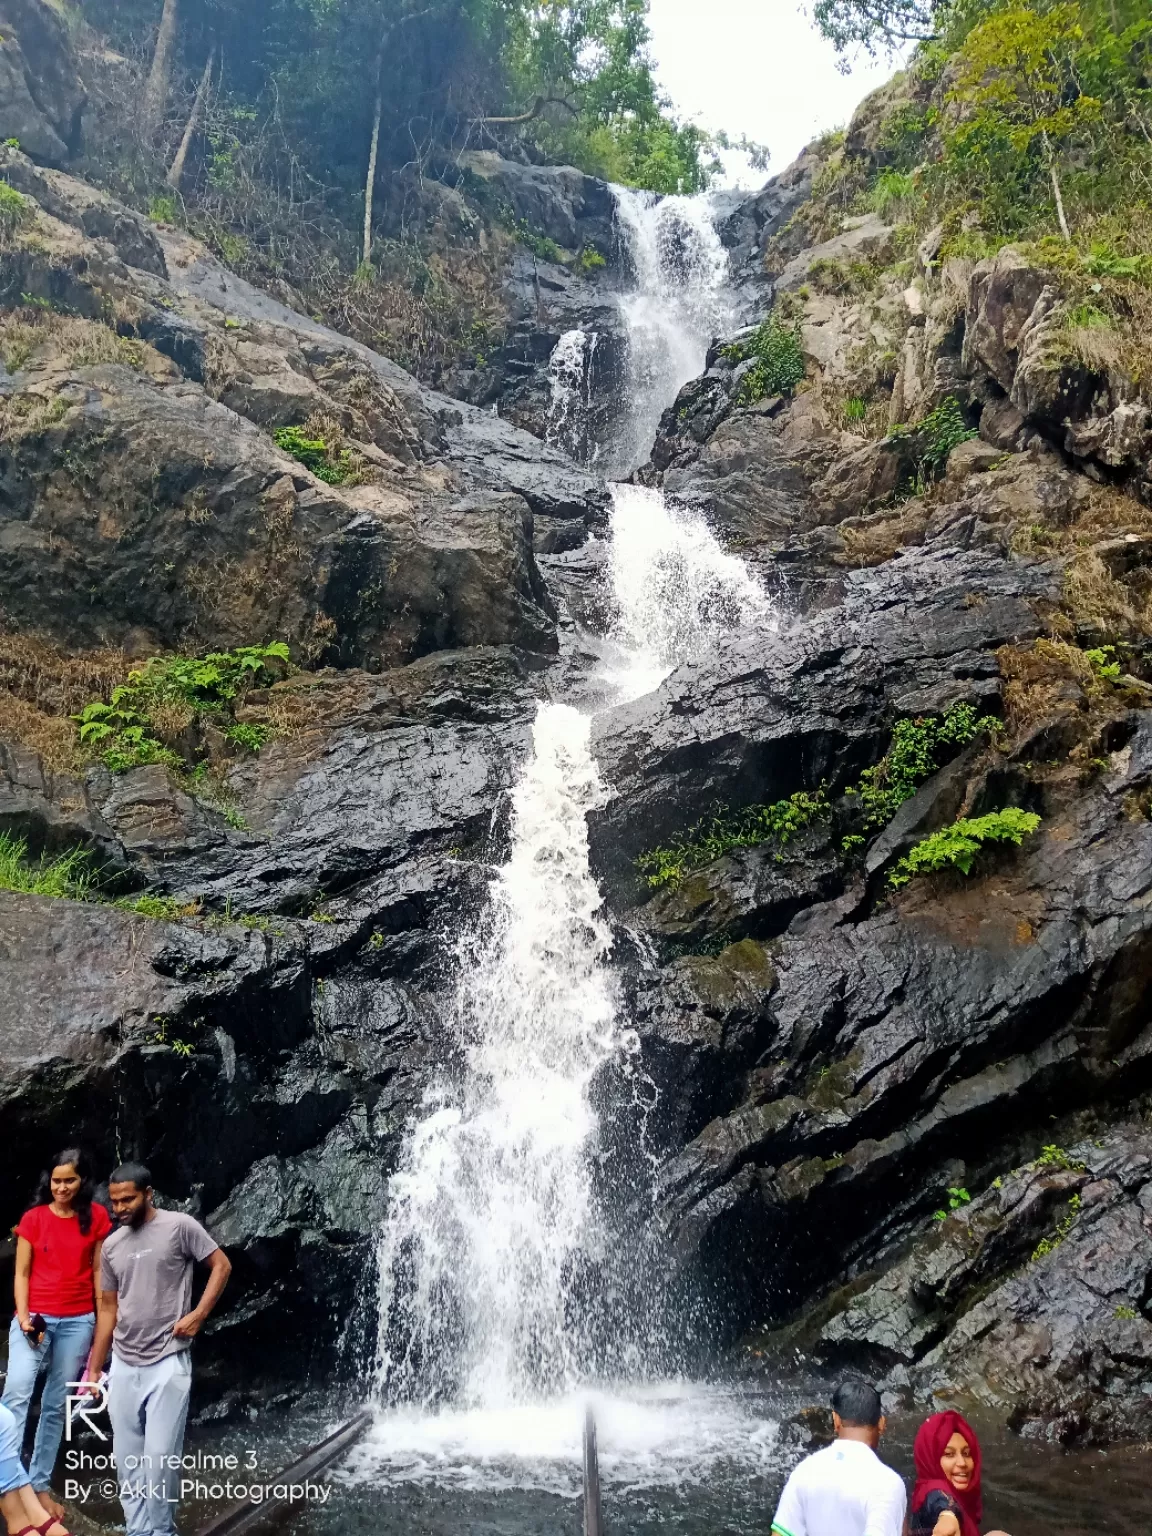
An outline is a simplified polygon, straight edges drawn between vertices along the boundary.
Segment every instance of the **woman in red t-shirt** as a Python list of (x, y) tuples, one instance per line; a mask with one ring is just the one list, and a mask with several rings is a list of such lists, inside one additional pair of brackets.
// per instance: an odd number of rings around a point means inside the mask
[[(37, 1495), (44, 1495), (49, 1488), (62, 1435), (68, 1383), (82, 1380), (92, 1340), (102, 1244), (112, 1228), (106, 1208), (93, 1202), (93, 1182), (87, 1158), (79, 1148), (69, 1148), (59, 1152), (41, 1178), (35, 1201), (16, 1226), (15, 1315), (10, 1328), (8, 1374), (1, 1403), (11, 1411), (22, 1442), (27, 1414), (39, 1375), (46, 1373), (28, 1481)], [(59, 1513), (56, 1500), (40, 1498), (46, 1509)]]

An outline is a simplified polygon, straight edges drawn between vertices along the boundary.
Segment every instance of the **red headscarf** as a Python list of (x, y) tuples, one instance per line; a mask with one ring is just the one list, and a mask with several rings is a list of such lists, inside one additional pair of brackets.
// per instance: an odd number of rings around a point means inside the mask
[[(912, 1498), (912, 1510), (918, 1510), (932, 1491), (943, 1491), (953, 1500), (960, 1510), (962, 1536), (980, 1536), (980, 1522), (983, 1516), (981, 1486), (981, 1452), (977, 1438), (966, 1420), (953, 1410), (932, 1415), (926, 1420), (917, 1433), (914, 1445), (916, 1480)], [(944, 1475), (940, 1459), (954, 1433), (963, 1435), (969, 1446), (974, 1462), (971, 1483), (966, 1490), (958, 1490)]]

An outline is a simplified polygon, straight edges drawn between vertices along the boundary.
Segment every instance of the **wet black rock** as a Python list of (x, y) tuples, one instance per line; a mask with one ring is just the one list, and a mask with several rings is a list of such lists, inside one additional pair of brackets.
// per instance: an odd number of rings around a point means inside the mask
[(783, 624), (777, 634), (745, 633), (724, 639), (712, 654), (678, 668), (658, 692), (599, 717), (593, 739), (599, 762), (618, 796), (593, 818), (593, 855), (609, 878), (621, 878), (631, 858), (680, 829), (712, 803), (736, 805), (772, 800), (824, 781), (840, 789), (880, 754), (886, 734), (896, 716), (941, 709), (956, 701), (993, 699), (999, 688), (996, 648), (1041, 633), (1032, 601), (1055, 593), (1057, 573), (1043, 566), (1006, 561), (993, 555), (932, 549), (911, 551), (879, 568), (847, 574), (843, 604), (807, 619)]

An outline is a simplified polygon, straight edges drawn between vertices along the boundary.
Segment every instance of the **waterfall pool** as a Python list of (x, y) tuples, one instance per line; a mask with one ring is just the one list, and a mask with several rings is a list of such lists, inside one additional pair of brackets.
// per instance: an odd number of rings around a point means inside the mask
[[(803, 1405), (822, 1398), (827, 1391), (797, 1381), (762, 1390), (743, 1385), (670, 1383), (580, 1392), (546, 1402), (472, 1411), (451, 1409), (438, 1414), (383, 1412), (369, 1435), (333, 1473), (328, 1501), (297, 1504), (281, 1529), (294, 1536), (530, 1536), (576, 1536), (581, 1528), (581, 1427), (586, 1402), (597, 1415), (606, 1536), (638, 1536), (657, 1528), (685, 1536), (766, 1536), (782, 1483), (800, 1453), (779, 1428)], [(1013, 1536), (1148, 1536), (1148, 1446), (1066, 1451), (1048, 1443), (1023, 1441), (1003, 1429), (977, 1419), (985, 1454), (986, 1525), (999, 1525)], [(204, 1425), (189, 1432), (189, 1451), (255, 1453), (263, 1479), (272, 1480), (275, 1471), (344, 1418), (347, 1406), (316, 1399), (286, 1412), (266, 1411), (249, 1426)], [(900, 1414), (891, 1421), (881, 1454), (907, 1478), (912, 1475), (911, 1442), (919, 1419)], [(181, 1509), (181, 1528), (194, 1530), (219, 1509), (201, 1502)]]

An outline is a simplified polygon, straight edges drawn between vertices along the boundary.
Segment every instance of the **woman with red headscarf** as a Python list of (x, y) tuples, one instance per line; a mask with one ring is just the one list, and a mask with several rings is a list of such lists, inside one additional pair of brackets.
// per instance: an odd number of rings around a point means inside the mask
[[(916, 1479), (911, 1504), (908, 1536), (981, 1536), (982, 1503), (981, 1484), (981, 1452), (977, 1438), (969, 1425), (958, 1413), (947, 1411), (930, 1416), (917, 1433), (914, 1448)], [(1005, 1536), (1004, 1532), (988, 1532), (985, 1536)]]

